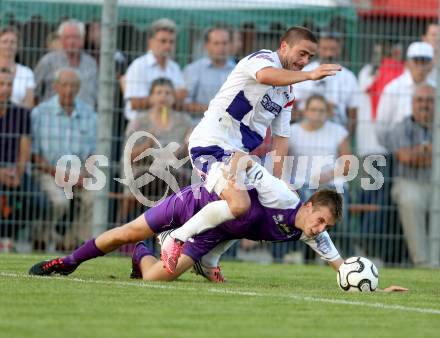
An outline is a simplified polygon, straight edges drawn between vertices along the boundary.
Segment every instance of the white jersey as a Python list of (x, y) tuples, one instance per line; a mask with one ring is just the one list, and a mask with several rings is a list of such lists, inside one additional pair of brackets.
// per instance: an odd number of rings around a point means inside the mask
[(266, 67), (282, 68), (277, 52), (266, 50), (261, 50), (242, 59), (233, 70), (217, 94), (211, 101), (202, 121), (195, 128), (189, 139), (190, 148), (216, 145), (226, 150), (240, 150), (246, 152), (250, 152), (263, 142), (268, 127), (271, 127), (272, 134), (284, 137), (290, 137), (290, 128), (291, 110), (294, 98), (291, 86), (276, 87), (259, 83), (256, 79), (256, 73)]

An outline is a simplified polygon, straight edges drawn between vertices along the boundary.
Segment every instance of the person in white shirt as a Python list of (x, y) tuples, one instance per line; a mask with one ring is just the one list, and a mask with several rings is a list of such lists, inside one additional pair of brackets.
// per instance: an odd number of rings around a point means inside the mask
[[(331, 120), (342, 125), (348, 129), (352, 136), (355, 131), (357, 116), (359, 90), (356, 77), (347, 67), (342, 67), (341, 72), (335, 77), (328, 77), (318, 81), (306, 81), (294, 85), (295, 95), (295, 99), (301, 111), (308, 97), (314, 94), (322, 94), (333, 106), (333, 114)], [(342, 42), (340, 34), (332, 32), (322, 32), (318, 44), (318, 50), (319, 60), (312, 62), (304, 68), (304, 71), (310, 71), (316, 68), (321, 64), (332, 63), (339, 59), (342, 49)]]
[[(342, 126), (328, 119), (331, 115), (330, 111), (331, 107), (323, 96), (315, 94), (307, 99), (303, 116), (302, 122), (292, 124), (290, 129), (289, 150), (288, 155), (293, 157), (292, 183), (294, 184), (295, 189), (300, 189), (303, 198), (307, 199), (318, 188), (326, 187), (335, 189), (340, 193), (344, 193), (348, 189), (341, 176), (348, 174), (349, 162), (341, 163), (337, 159), (341, 156), (352, 154), (348, 136), (348, 131)], [(323, 164), (324, 157), (333, 159)]]
[(182, 72), (179, 65), (170, 58), (173, 53), (175, 48), (176, 34), (176, 26), (174, 22), (166, 18), (155, 21), (150, 27), (148, 43), (148, 52), (142, 56), (134, 60), (128, 68), (123, 83), (124, 98), (126, 102), (124, 114), (127, 119), (132, 120), (140, 112), (146, 111), (151, 105), (149, 101), (149, 94), (151, 85), (154, 80), (160, 77), (171, 79), (175, 88), (176, 107), (180, 107), (186, 95), (186, 91)]
[(15, 59), (17, 52), (19, 37), (18, 31), (13, 27), (6, 27), (0, 30), (0, 67), (9, 68), (14, 75), (14, 78), (11, 99), (10, 97), (10, 101), (16, 104), (28, 108), (32, 108), (34, 104), (34, 90), (36, 85), (35, 82), (34, 74), (31, 69), (23, 65), (16, 63)]
[(375, 124), (375, 129), (378, 139), (381, 144), (385, 143), (384, 139), (389, 132), (397, 124), (406, 117), (411, 115), (411, 99), (414, 93), (415, 86), (427, 81), (430, 85), (435, 86), (430, 80), (428, 76), (432, 69), (433, 65), (434, 50), (432, 46), (425, 42), (412, 42), (408, 48), (406, 66), (404, 73), (386, 85), (380, 98), (377, 111), (377, 116)]
[[(237, 218), (247, 213), (250, 206), (250, 197), (242, 183), (246, 177), (247, 154), (262, 143), (268, 127), (272, 129), (274, 155), (286, 156), (290, 131), (291, 109), (294, 97), (291, 84), (308, 80), (317, 80), (334, 75), (342, 68), (337, 64), (323, 64), (310, 72), (301, 71), (315, 54), (317, 40), (311, 31), (302, 27), (292, 27), (283, 34), (278, 51), (260, 50), (242, 59), (233, 70), (215, 97), (211, 101), (203, 119), (195, 128), (189, 140), (190, 155), (195, 168), (205, 180), (208, 191), (214, 191), (222, 198), (206, 206), (167, 239), (162, 247), (162, 261), (169, 272), (173, 274), (184, 242), (194, 235), (214, 227), (223, 222)], [(254, 181), (264, 180), (269, 173), (262, 168), (255, 171), (250, 179)], [(282, 164), (278, 162), (274, 168), (274, 175), (280, 177)]]
[(219, 26), (208, 29), (204, 35), (206, 56), (187, 65), (184, 71), (184, 76), (188, 89), (188, 95), (185, 101), (185, 110), (191, 113), (196, 121), (199, 122), (203, 114), (208, 108), (209, 103), (214, 97), (219, 90), (234, 67), (235, 63), (232, 59), (229, 54), (231, 42), (231, 32), (226, 28)]

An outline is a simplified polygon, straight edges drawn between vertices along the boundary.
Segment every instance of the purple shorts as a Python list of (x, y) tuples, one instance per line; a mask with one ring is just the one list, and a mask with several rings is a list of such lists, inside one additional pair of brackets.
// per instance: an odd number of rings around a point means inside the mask
[[(160, 233), (164, 231), (177, 228), (181, 226), (200, 210), (204, 206), (210, 202), (220, 199), (215, 193), (209, 193), (199, 186), (190, 186), (181, 190), (179, 194), (174, 194), (168, 197), (156, 206), (146, 211), (144, 214), (145, 219), (151, 229), (156, 233)], [(226, 232), (220, 227), (216, 227), (194, 237), (194, 241), (189, 241), (184, 244), (182, 253), (192, 258), (195, 262), (198, 261), (218, 244), (226, 240), (233, 239), (230, 234)]]

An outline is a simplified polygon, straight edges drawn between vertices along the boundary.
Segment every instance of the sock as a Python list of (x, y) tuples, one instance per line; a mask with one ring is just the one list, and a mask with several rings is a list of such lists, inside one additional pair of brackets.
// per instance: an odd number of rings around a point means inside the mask
[(95, 239), (93, 238), (86, 242), (74, 251), (69, 255), (63, 258), (64, 263), (68, 266), (77, 266), (83, 262), (97, 257), (105, 255), (105, 253), (98, 249), (95, 243)]
[(184, 225), (177, 229), (173, 231), (172, 236), (173, 237), (182, 241), (185, 242), (191, 237), (207, 230), (215, 227), (220, 224), (229, 220), (235, 219), (230, 210), (227, 202), (223, 200), (219, 200), (210, 203), (205, 206), (196, 214), (189, 219)]
[(143, 243), (141, 244), (137, 244), (135, 248), (133, 253), (132, 258), (135, 264), (139, 266), (140, 262), (141, 262), (142, 258), (148, 255), (150, 256), (154, 256), (153, 251)]
[(233, 239), (235, 240), (230, 240), (222, 242), (219, 244), (213, 249), (208, 253), (201, 258), (201, 263), (203, 266), (212, 268), (213, 267), (217, 267), (222, 254), (228, 250), (232, 245), (238, 241), (239, 240)]

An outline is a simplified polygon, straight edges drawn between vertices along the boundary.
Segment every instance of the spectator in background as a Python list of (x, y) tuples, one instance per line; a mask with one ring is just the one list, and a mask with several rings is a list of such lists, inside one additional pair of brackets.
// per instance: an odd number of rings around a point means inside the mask
[[(428, 76), (432, 69), (433, 65), (434, 50), (431, 45), (425, 42), (412, 42), (408, 48), (407, 53), (407, 60), (405, 64), (405, 69), (404, 73), (387, 84), (384, 88), (378, 104), (375, 130), (380, 143), (385, 144), (384, 139), (389, 132), (394, 128), (394, 126), (405, 118), (411, 115), (411, 99), (414, 93), (414, 89), (416, 85), (424, 82), (429, 81)], [(435, 87), (435, 83), (429, 83)]]
[[(86, 36), (85, 49), (95, 60), (99, 66), (100, 51), (101, 45), (101, 23), (98, 21), (94, 21), (89, 24)], [(118, 50), (117, 49), (113, 57), (115, 65), (116, 76), (118, 80), (125, 73), (127, 66), (127, 58), (122, 51)]]
[[(422, 41), (425, 42), (429, 43), (434, 49), (434, 55), (437, 56), (438, 54), (438, 43), (439, 25), (436, 23), (431, 22), (427, 25), (425, 33), (422, 36)], [(436, 57), (435, 60), (437, 60)]]
[[(66, 198), (64, 190), (56, 184), (54, 179), (56, 172), (57, 161), (64, 155), (74, 155), (79, 157), (82, 163), (95, 152), (97, 128), (97, 119), (96, 114), (92, 107), (77, 98), (81, 84), (80, 75), (75, 68), (59, 68), (55, 74), (54, 85), (55, 96), (43, 102), (32, 110), (32, 129), (33, 143), (32, 148), (33, 160), (36, 167), (35, 176), (39, 183), (42, 190), (46, 192), (51, 203), (51, 233), (53, 234), (56, 225), (70, 208), (70, 200)], [(73, 247), (91, 235), (92, 203), (92, 193), (83, 188), (83, 178), (87, 176), (81, 171), (78, 182), (73, 188), (74, 201), (80, 199), (80, 206), (78, 212), (73, 215), (74, 226), (68, 229), (65, 235), (63, 243), (65, 249)]]
[[(426, 30), (424, 35), (422, 35), (422, 41), (428, 43), (433, 47), (434, 51), (434, 58), (433, 56), (434, 65), (438, 62), (439, 49), (438, 44), (439, 25), (436, 23), (432, 23), (427, 24)], [(434, 66), (433, 69), (432, 70), (428, 76), (429, 82), (434, 83), (436, 82), (436, 70)]]
[(134, 60), (128, 68), (125, 77), (125, 84), (123, 89), (126, 102), (124, 114), (128, 120), (134, 119), (137, 114), (151, 107), (149, 96), (151, 85), (156, 78), (163, 77), (170, 79), (176, 89), (175, 92), (176, 106), (180, 108), (186, 95), (186, 91), (182, 73), (178, 64), (171, 59), (171, 57), (175, 49), (176, 37), (176, 25), (171, 19), (164, 18), (153, 22), (149, 30), (148, 48), (148, 52), (144, 55)]
[(184, 77), (188, 91), (188, 95), (185, 101), (184, 109), (192, 114), (198, 122), (208, 107), (209, 103), (219, 90), (234, 67), (236, 63), (230, 58), (231, 42), (231, 33), (227, 28), (217, 27), (212, 27), (205, 32), (204, 39), (207, 56), (191, 63), (184, 69)]
[(230, 53), (235, 63), (238, 63), (242, 57), (243, 56), (242, 52), (243, 48), (243, 41), (242, 34), (241, 30), (237, 29), (233, 29), (232, 34), (231, 51)]
[[(288, 156), (293, 156), (293, 160), (294, 167), (292, 181), (296, 188), (298, 186), (303, 198), (309, 198), (317, 188), (328, 188), (337, 189), (339, 192), (348, 190), (343, 181), (341, 176), (347, 174), (349, 167), (349, 163), (347, 162), (340, 164), (337, 158), (344, 155), (352, 155), (348, 135), (348, 131), (342, 126), (330, 120), (332, 105), (327, 102), (323, 96), (315, 94), (309, 97), (306, 102), (302, 120), (291, 125)], [(324, 157), (333, 158), (332, 163), (326, 163), (324, 166), (322, 161)]]
[[(295, 84), (294, 87), (295, 98), (299, 104), (299, 108), (302, 110), (308, 97), (314, 94), (321, 94), (332, 106), (333, 115), (329, 118), (333, 121), (347, 128), (351, 135), (354, 135), (356, 124), (358, 104), (358, 98), (359, 90), (356, 77), (349, 69), (342, 67), (342, 70), (335, 76), (331, 77), (327, 77), (319, 81), (306, 81)], [(321, 64), (329, 64), (338, 62), (340, 58), (342, 49), (342, 37), (340, 33), (330, 32), (323, 32), (320, 36), (318, 44), (318, 52), (319, 60), (312, 62), (303, 69), (303, 71), (310, 71), (316, 68)]]
[(31, 69), (15, 62), (19, 41), (19, 35), (17, 29), (10, 26), (0, 30), (0, 67), (9, 68), (14, 75), (12, 94), (10, 100), (15, 104), (29, 108), (33, 107), (34, 101), (34, 94), (35, 82), (34, 75)]
[(416, 265), (426, 265), (429, 261), (429, 246), (427, 226), (432, 193), (431, 188), (432, 142), (432, 129), (434, 114), (434, 105), (435, 89), (428, 84), (423, 83), (416, 85), (412, 99), (412, 114), (403, 118), (389, 133), (384, 140), (384, 145), (391, 151), (395, 158), (395, 179), (392, 189), (392, 196), (398, 206), (398, 210), (404, 233), (407, 242), (411, 260)]
[(55, 74), (59, 69), (67, 67), (76, 69), (80, 77), (82, 85), (77, 97), (83, 102), (93, 107), (96, 107), (97, 99), (98, 73), (96, 61), (88, 54), (83, 51), (85, 32), (85, 28), (83, 23), (76, 20), (69, 20), (64, 22), (59, 26), (58, 33), (62, 46), (62, 50), (52, 51), (42, 57), (35, 68), (36, 88), (36, 95), (38, 102), (46, 101), (56, 94), (53, 84), (55, 79)]
[[(171, 80), (166, 78), (157, 78), (152, 83), (150, 88), (149, 99), (151, 105), (148, 111), (138, 114), (134, 119), (130, 121), (126, 129), (125, 144), (130, 137), (137, 131), (146, 131), (153, 135), (163, 148), (172, 142), (177, 142), (180, 146), (178, 150), (174, 153), (175, 157), (180, 159), (186, 156), (188, 151), (188, 138), (192, 128), (192, 122), (190, 117), (184, 113), (173, 111), (172, 108), (175, 98), (173, 85)], [(147, 158), (134, 162), (135, 158), (150, 148), (156, 148), (158, 146), (152, 138), (142, 137), (135, 144), (130, 154), (130, 158), (122, 158), (123, 163), (130, 162), (133, 172), (133, 176), (135, 179), (149, 171), (148, 169), (152, 163), (151, 158)], [(162, 196), (167, 187), (159, 183), (157, 177), (155, 184), (150, 184), (145, 187), (150, 190), (144, 195), (158, 199)], [(176, 176), (182, 178), (186, 175), (181, 168)], [(168, 164), (164, 164), (161, 170), (166, 170)], [(158, 187), (157, 191), (152, 190), (154, 187)], [(126, 194), (130, 193), (126, 187)], [(180, 186), (185, 185), (181, 182)]]
[[(30, 159), (31, 147), (31, 139), (30, 135), (31, 131), (30, 112), (25, 108), (16, 105), (10, 101), (13, 90), (13, 83), (14, 75), (10, 68), (0, 67), (0, 238), (9, 237), (14, 237), (19, 229), (20, 221), (27, 221), (35, 227), (38, 227), (38, 222), (42, 215), (45, 205), (44, 194), (40, 192), (30, 177), (26, 172), (26, 167)], [(8, 224), (8, 220), (16, 222)]]

